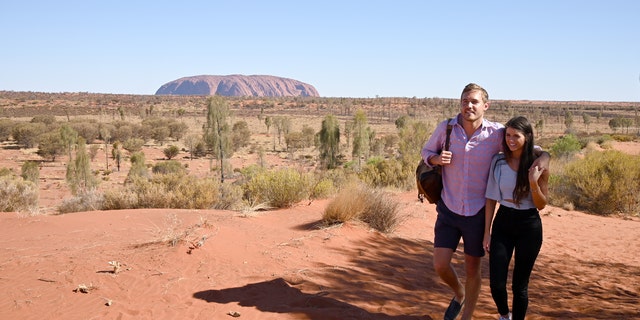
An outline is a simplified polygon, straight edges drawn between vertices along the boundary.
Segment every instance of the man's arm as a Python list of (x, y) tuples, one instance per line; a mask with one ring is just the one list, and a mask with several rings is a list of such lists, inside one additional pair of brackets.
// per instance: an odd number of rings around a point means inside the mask
[(534, 148), (534, 153), (536, 157), (536, 158), (530, 168), (533, 168), (537, 166), (539, 168), (545, 170), (549, 170), (550, 159), (550, 155), (548, 152), (544, 151), (538, 147)]

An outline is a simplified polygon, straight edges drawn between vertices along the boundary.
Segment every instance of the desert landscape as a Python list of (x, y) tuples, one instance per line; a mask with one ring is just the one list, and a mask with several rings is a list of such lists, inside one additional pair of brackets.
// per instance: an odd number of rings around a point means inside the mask
[[(441, 319), (451, 296), (434, 272), (431, 263), (435, 205), (418, 202), (415, 190), (386, 190), (390, 201), (398, 201), (400, 222), (393, 232), (381, 233), (358, 221), (325, 227), (320, 222), (329, 199), (308, 200), (283, 209), (261, 211), (192, 209), (132, 209), (57, 214), (57, 206), (72, 195), (65, 180), (66, 156), (59, 156), (56, 161), (42, 161), (35, 148), (16, 148), (8, 141), (0, 149), (0, 166), (18, 173), (25, 160), (39, 161), (39, 208), (34, 212), (0, 212), (0, 302), (0, 319), (437, 319)], [(640, 219), (632, 215), (601, 216), (549, 205), (541, 212), (544, 230), (544, 243), (530, 282), (528, 319), (640, 319), (640, 247), (637, 242)], [(158, 116), (178, 118), (189, 124), (191, 134), (201, 131), (204, 115), (202, 99), (183, 97), (119, 97), (84, 94), (50, 95), (31, 93), (19, 97), (6, 93), (1, 100), (2, 117), (27, 121), (37, 114), (49, 113), (61, 121), (82, 117), (114, 122), (123, 105), (127, 118), (140, 120), (152, 109)], [(252, 144), (276, 150), (274, 133), (267, 130), (259, 116), (265, 109), (268, 115), (286, 115), (294, 119), (294, 131), (309, 123), (317, 130), (324, 114), (332, 112), (347, 118), (358, 108), (367, 110), (369, 121), (379, 135), (395, 131), (394, 119), (406, 113), (425, 118), (429, 115), (427, 104), (406, 99), (348, 101), (307, 98), (268, 102), (251, 100), (230, 100), (235, 120), (246, 120), (251, 128)], [(100, 148), (90, 166), (94, 171), (104, 173), (109, 162), (111, 173), (98, 184), (101, 191), (122, 186), (131, 163), (125, 161), (117, 172), (107, 150)], [(609, 132), (605, 120), (595, 122), (596, 114), (633, 116), (634, 104), (596, 105), (584, 102), (557, 108), (592, 111), (594, 122), (583, 130)], [(291, 151), (266, 152), (265, 159), (270, 168), (293, 167), (311, 171), (316, 164), (309, 160), (310, 150)], [(483, 260), (483, 287), (474, 318), (497, 319), (488, 284), (488, 258)], [(209, 158), (190, 159), (184, 150), (175, 158), (188, 167), (189, 173), (198, 176), (212, 175)], [(242, 168), (259, 163), (259, 155), (247, 148), (228, 159), (234, 168)], [(164, 161), (163, 145), (148, 142), (143, 149), (148, 163)], [(550, 113), (545, 131), (550, 138), (563, 134), (562, 119)], [(640, 141), (613, 141), (613, 149), (640, 156)], [(501, 121), (509, 117), (499, 102), (489, 118)], [(510, 102), (525, 111), (541, 102)], [(446, 100), (436, 112), (441, 117), (448, 109)], [(458, 251), (454, 264), (462, 266), (462, 255)], [(168, 245), (168, 237), (181, 240)]]

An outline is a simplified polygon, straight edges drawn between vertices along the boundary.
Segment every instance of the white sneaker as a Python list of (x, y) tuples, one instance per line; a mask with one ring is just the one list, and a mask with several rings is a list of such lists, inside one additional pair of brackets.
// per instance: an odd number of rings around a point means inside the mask
[(510, 312), (507, 317), (500, 315), (499, 320), (511, 320), (512, 316)]

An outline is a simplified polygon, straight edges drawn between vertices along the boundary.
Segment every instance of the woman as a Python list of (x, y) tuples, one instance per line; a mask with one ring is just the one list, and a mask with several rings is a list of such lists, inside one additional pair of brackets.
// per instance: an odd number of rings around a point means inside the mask
[[(491, 293), (500, 315), (500, 319), (524, 319), (528, 304), (528, 284), (530, 275), (542, 244), (542, 225), (539, 213), (547, 204), (548, 188), (548, 171), (531, 165), (535, 158), (533, 129), (526, 117), (514, 117), (505, 124), (505, 136), (503, 142), (503, 152), (493, 156), (486, 192), (484, 249), (490, 254), (490, 283)], [(515, 251), (512, 285), (513, 301), (511, 314), (509, 310), (506, 285), (510, 260)], [(500, 205), (494, 221), (494, 215), (497, 201)]]

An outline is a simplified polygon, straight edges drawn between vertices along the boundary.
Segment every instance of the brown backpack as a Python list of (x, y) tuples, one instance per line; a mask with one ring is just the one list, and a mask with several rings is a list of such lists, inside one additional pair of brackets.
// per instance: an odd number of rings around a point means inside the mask
[[(425, 163), (423, 159), (421, 159), (416, 169), (416, 177), (418, 193), (418, 199), (423, 203), (425, 197), (429, 203), (434, 204), (440, 200), (443, 186), (440, 166), (430, 166)], [(443, 150), (448, 150), (450, 143), (450, 135), (452, 128), (452, 124), (447, 124), (445, 145)]]

